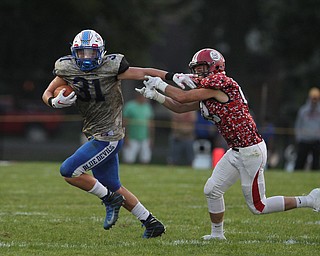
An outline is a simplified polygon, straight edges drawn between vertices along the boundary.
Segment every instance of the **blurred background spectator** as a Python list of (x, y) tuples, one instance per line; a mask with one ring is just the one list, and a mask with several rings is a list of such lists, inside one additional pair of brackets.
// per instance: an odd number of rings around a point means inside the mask
[(194, 154), (193, 145), (195, 137), (195, 132), (196, 112), (195, 111), (191, 112), (183, 113), (180, 114), (176, 113), (172, 113), (171, 120), (171, 132), (169, 136), (169, 147), (167, 159), (167, 163), (173, 165), (186, 165), (191, 166), (194, 158)]
[(197, 116), (195, 126), (195, 139), (198, 140), (207, 140), (210, 144), (210, 148), (212, 152), (213, 149), (214, 141), (215, 137), (218, 133), (217, 132), (216, 126), (211, 122), (203, 118), (200, 111), (197, 111)]
[[(296, 120), (295, 125), (295, 134), (297, 145), (297, 157), (295, 167), (296, 170), (306, 169), (319, 170), (320, 144), (320, 92), (319, 88), (312, 87), (309, 92), (307, 102), (299, 109)], [(310, 161), (311, 163), (307, 163)]]
[(124, 125), (126, 129), (126, 133), (124, 147), (122, 153), (123, 161), (126, 163), (133, 163), (137, 162), (145, 164), (150, 163), (152, 155), (152, 151), (154, 135), (154, 126), (153, 122), (154, 114), (152, 107), (147, 99), (137, 92), (134, 99), (127, 102), (124, 106), (123, 115), (124, 120)]
[(275, 126), (273, 123), (271, 118), (267, 115), (262, 123), (261, 127), (259, 127), (259, 130), (267, 146), (268, 160), (267, 159), (266, 169), (269, 168), (275, 168), (278, 164), (280, 160), (279, 152), (277, 152), (275, 137), (276, 133)]

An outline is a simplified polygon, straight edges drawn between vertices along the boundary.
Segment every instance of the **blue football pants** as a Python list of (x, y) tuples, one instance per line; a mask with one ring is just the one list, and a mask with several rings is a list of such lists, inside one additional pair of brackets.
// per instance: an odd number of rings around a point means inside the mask
[(123, 144), (123, 140), (107, 142), (105, 141), (100, 141), (93, 139), (91, 139), (80, 147), (77, 151), (63, 162), (60, 168), (60, 172), (62, 176), (67, 177), (77, 177), (86, 172), (91, 170), (94, 177), (101, 183), (113, 192), (117, 190), (121, 187), (121, 184), (119, 176), (119, 160), (118, 153)]

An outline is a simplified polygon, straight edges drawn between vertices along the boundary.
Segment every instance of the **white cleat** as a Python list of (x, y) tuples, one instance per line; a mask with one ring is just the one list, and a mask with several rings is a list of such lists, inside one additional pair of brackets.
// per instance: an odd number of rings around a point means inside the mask
[(314, 189), (310, 192), (308, 196), (310, 196), (312, 198), (313, 202), (313, 210), (316, 212), (320, 212), (320, 188), (315, 188), (317, 189)]
[(220, 240), (226, 240), (226, 238), (223, 234), (221, 235), (206, 235), (201, 238), (204, 240), (213, 240), (211, 239)]

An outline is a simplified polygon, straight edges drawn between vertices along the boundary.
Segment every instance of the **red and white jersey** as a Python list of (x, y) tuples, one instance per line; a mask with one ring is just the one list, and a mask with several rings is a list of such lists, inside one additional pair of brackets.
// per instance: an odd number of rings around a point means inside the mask
[(232, 148), (237, 147), (248, 147), (260, 143), (262, 139), (261, 135), (258, 133), (256, 125), (249, 111), (248, 105), (240, 86), (231, 78), (226, 76), (224, 72), (210, 75), (200, 80), (199, 88), (203, 88), (220, 90), (227, 94), (229, 98), (229, 101), (225, 103), (221, 103), (214, 99), (209, 99), (201, 102), (200, 104), (202, 116), (206, 119), (214, 122), (218, 130), (227, 142), (228, 146)]

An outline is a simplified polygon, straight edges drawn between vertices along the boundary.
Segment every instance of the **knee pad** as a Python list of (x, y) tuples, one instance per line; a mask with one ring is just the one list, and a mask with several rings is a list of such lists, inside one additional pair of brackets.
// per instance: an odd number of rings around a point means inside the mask
[(207, 198), (217, 199), (223, 197), (223, 193), (219, 188), (212, 178), (211, 176), (207, 181), (204, 187), (204, 193)]
[(207, 181), (204, 187), (204, 193), (207, 199), (209, 213), (220, 213), (225, 211), (225, 207), (224, 202), (223, 193), (217, 186), (212, 178), (210, 177)]
[(73, 176), (73, 171), (75, 170), (71, 170), (70, 166), (66, 163), (66, 162), (65, 160), (60, 167), (60, 174), (64, 177), (69, 177), (69, 178)]

